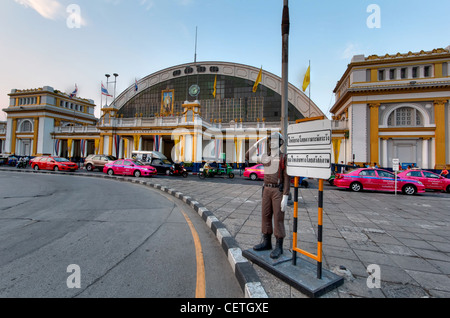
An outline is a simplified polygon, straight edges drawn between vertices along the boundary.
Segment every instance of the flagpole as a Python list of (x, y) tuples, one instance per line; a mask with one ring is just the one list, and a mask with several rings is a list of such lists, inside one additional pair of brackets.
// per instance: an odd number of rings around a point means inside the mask
[(102, 96), (103, 97), (102, 87), (103, 85), (101, 81), (101, 109), (103, 109), (104, 108), (102, 100), (103, 100)]
[[(311, 76), (310, 74), (309, 87), (309, 97), (308, 101), (309, 107), (309, 118), (311, 118)], [(311, 75), (311, 62), (309, 59), (309, 69)]]
[[(283, 14), (282, 19), (282, 100), (281, 107), (282, 105), (281, 116), (281, 132), (284, 138), (287, 138), (288, 124), (288, 71), (289, 49), (290, 18), (289, 13), (288, 0), (284, 0)], [(282, 148), (282, 152), (286, 153), (287, 147), (287, 143), (285, 143)]]

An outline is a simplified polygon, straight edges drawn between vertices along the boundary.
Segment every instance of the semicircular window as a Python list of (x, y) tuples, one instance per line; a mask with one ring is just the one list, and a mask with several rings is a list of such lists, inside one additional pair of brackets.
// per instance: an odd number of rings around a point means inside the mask
[(394, 110), (390, 115), (388, 119), (388, 127), (419, 127), (424, 125), (423, 115), (416, 109), (412, 107), (402, 107)]

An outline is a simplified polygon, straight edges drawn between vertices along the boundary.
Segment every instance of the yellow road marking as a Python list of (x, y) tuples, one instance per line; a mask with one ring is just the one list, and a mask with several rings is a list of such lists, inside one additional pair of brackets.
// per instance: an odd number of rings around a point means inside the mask
[(197, 298), (205, 298), (206, 296), (205, 270), (204, 263), (202, 248), (200, 240), (197, 232), (188, 216), (182, 208), (180, 209), (188, 224), (190, 228), (194, 241), (196, 253), (197, 269), (196, 297)]
[(192, 222), (186, 212), (170, 197), (165, 195), (165, 197), (171, 201), (178, 206), (186, 221), (191, 231), (194, 242), (196, 253), (197, 274), (196, 287), (196, 298), (206, 298), (206, 290), (205, 271), (204, 260), (201, 242), (199, 238), (198, 234)]

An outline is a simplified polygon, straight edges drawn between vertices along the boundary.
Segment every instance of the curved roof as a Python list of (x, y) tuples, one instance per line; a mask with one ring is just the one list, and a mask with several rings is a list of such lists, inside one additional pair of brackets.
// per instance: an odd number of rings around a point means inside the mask
[[(135, 85), (131, 86), (119, 95), (114, 102), (115, 107), (119, 110), (131, 99), (143, 91), (155, 85), (169, 80), (175, 78), (197, 74), (194, 63), (187, 63), (168, 68), (149, 75), (138, 81), (138, 92), (135, 91)], [(235, 77), (249, 80), (255, 82), (258, 76), (260, 69), (250, 66), (241, 64), (226, 62), (197, 62), (197, 66), (205, 67), (205, 71), (198, 74), (215, 74)], [(306, 117), (324, 116), (324, 114), (316, 104), (305, 95), (302, 91), (289, 83), (289, 102), (293, 105)], [(263, 70), (261, 86), (263, 85), (281, 95), (282, 87), (282, 79), (274, 74)], [(186, 74), (183, 72), (189, 66), (194, 68), (194, 73)], [(176, 75), (173, 73), (177, 71), (181, 71)], [(311, 108), (311, 114), (308, 113)]]

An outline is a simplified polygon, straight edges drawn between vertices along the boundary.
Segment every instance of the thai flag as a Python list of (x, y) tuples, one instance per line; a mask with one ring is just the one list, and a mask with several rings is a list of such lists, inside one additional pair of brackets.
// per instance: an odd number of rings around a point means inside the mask
[(78, 88), (76, 84), (75, 85), (75, 89), (70, 95), (70, 97), (71, 99), (77, 96), (78, 90)]
[(153, 150), (159, 152), (161, 151), (162, 136), (156, 135), (154, 137), (154, 145)]
[(60, 143), (61, 141), (62, 140), (59, 139), (55, 140), (55, 155), (58, 156), (59, 156)]
[(220, 161), (222, 158), (221, 159), (222, 149), (222, 140), (218, 139), (216, 139), (215, 142), (215, 157), (216, 161)]
[(105, 95), (109, 97), (113, 97), (113, 96), (109, 94), (108, 90), (104, 87), (103, 82), (101, 85), (101, 89), (102, 95)]
[(137, 93), (138, 89), (138, 83), (136, 78), (135, 80), (135, 90)]
[(262, 156), (265, 152), (266, 141), (261, 141), (263, 142), (260, 142), (257, 148), (257, 156)]

